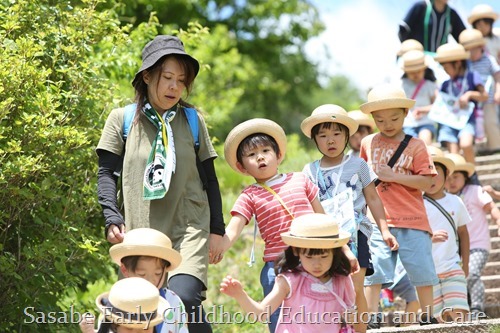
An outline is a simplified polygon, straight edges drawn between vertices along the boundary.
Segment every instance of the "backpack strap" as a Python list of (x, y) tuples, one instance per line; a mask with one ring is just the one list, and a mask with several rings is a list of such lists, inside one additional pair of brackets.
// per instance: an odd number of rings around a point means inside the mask
[(125, 110), (123, 119), (122, 132), (122, 137), (125, 142), (127, 138), (131, 128), (133, 119), (134, 118), (137, 105), (138, 104), (135, 103), (125, 106)]
[(198, 153), (200, 147), (199, 138), (199, 122), (197, 113), (196, 109), (192, 108), (184, 108), (184, 110), (194, 141), (194, 148), (196, 153)]
[[(395, 164), (404, 150), (406, 148), (412, 137), (411, 135), (406, 134), (403, 140), (398, 147), (396, 151), (387, 164), (388, 166), (392, 168)], [(377, 178), (374, 182), (375, 186), (377, 186), (382, 182), (378, 179)]]

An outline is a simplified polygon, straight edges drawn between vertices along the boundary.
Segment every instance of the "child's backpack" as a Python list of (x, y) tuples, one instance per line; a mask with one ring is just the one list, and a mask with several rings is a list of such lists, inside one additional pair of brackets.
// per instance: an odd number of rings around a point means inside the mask
[[(198, 117), (196, 109), (192, 108), (183, 107), (184, 112), (188, 121), (188, 122), (194, 142), (194, 149), (195, 151), (197, 168), (203, 185), (203, 189), (206, 190), (207, 185), (207, 181), (205, 173), (200, 160), (198, 154), (200, 148), (199, 137), (199, 126)], [(131, 128), (137, 106), (137, 104), (133, 103), (125, 106), (125, 110), (122, 129), (124, 142), (126, 142), (129, 133)], [(123, 165), (123, 161), (125, 150), (124, 150), (121, 156), (121, 160), (115, 174), (118, 178), (120, 176)]]

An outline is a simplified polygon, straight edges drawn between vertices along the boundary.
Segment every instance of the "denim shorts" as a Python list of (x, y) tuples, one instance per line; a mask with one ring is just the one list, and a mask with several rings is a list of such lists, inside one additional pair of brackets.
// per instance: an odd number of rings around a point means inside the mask
[(431, 236), (427, 232), (420, 230), (404, 228), (397, 228), (393, 227), (389, 228), (391, 232), (396, 238), (399, 244), (399, 251), (391, 251), (383, 240), (379, 229), (375, 226), (371, 237), (370, 244), (374, 269), (374, 274), (365, 278), (365, 286), (381, 284), (384, 289), (388, 287), (393, 283), (397, 259), (398, 254), (411, 282), (415, 287), (424, 286), (432, 286), (438, 282), (432, 257), (432, 247)]
[(407, 134), (412, 136), (418, 138), (419, 133), (423, 130), (429, 130), (432, 134), (433, 139), (436, 135), (436, 129), (434, 125), (430, 124), (425, 124), (427, 125), (423, 125), (414, 127), (403, 127), (403, 131)]
[(469, 134), (475, 137), (475, 121), (469, 121), (462, 130), (458, 130), (453, 128), (445, 125), (440, 124), (438, 130), (438, 136), (437, 141), (441, 143), (446, 142), (454, 143), (458, 143), (460, 137), (465, 134)]

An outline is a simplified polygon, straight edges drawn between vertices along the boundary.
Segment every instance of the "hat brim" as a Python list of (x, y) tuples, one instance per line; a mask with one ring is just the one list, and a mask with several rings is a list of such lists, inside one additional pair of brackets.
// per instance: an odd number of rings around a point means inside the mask
[(159, 60), (165, 56), (170, 55), (181, 55), (193, 64), (194, 72), (194, 77), (198, 76), (200, 66), (198, 60), (186, 53), (182, 51), (177, 48), (170, 48), (166, 49), (163, 49), (147, 58), (142, 64), (140, 68), (135, 75), (131, 85), (135, 86), (138, 80), (142, 79), (142, 72), (150, 68), (156, 64)]
[(466, 53), (457, 54), (445, 55), (441, 56), (437, 55), (433, 59), (439, 63), (445, 63), (455, 61), (466, 60), (470, 58), (470, 52), (468, 51), (464, 52)]
[(237, 168), (237, 150), (241, 142), (247, 137), (254, 134), (261, 133), (271, 136), (276, 142), (280, 151), (280, 155), (277, 160), (281, 161), (284, 159), (286, 152), (287, 141), (285, 133), (281, 127), (271, 120), (260, 118), (256, 118), (249, 120), (242, 123), (233, 128), (226, 138), (224, 146), (224, 156), (226, 161), (232, 169), (239, 173), (245, 174)]
[(469, 50), (476, 47), (484, 46), (486, 45), (486, 41), (483, 39), (477, 39), (479, 40), (475, 40), (467, 42), (461, 43), (465, 50)]
[(491, 12), (487, 13), (483, 13), (473, 14), (468, 17), (468, 21), (471, 25), (478, 20), (483, 19), (491, 19), (494, 21), (496, 21), (498, 17), (498, 14), (494, 12)]
[(343, 231), (339, 231), (339, 238), (323, 238), (303, 237), (295, 236), (288, 232), (282, 233), (281, 237), (284, 243), (290, 246), (302, 248), (324, 249), (341, 247), (346, 244), (347, 244), (350, 238), (350, 234)]
[(97, 306), (101, 313), (106, 315), (105, 318), (118, 325), (130, 328), (138, 328), (145, 329), (147, 325), (147, 327), (153, 327), (157, 325), (163, 321), (163, 316), (166, 311), (170, 308), (170, 304), (167, 300), (160, 296), (158, 298), (158, 306), (156, 316), (150, 320), (145, 322), (136, 321), (132, 321), (128, 318), (124, 318), (112, 313), (108, 313), (105, 309), (107, 308), (102, 304), (102, 300), (109, 297), (109, 291), (101, 294), (97, 297), (95, 302)]
[(434, 157), (433, 155), (432, 159), (434, 163), (439, 163), (445, 166), (448, 171), (448, 174), (450, 174), (454, 172), (455, 170), (455, 164), (451, 159), (444, 157)]
[(112, 246), (109, 251), (112, 260), (119, 265), (121, 264), (121, 260), (125, 257), (130, 256), (148, 256), (163, 259), (169, 262), (170, 266), (166, 268), (166, 271), (171, 271), (178, 267), (182, 260), (180, 253), (175, 250), (152, 244), (144, 245), (146, 244), (128, 244), (120, 243)]
[(398, 109), (396, 108), (408, 109), (412, 108), (415, 104), (415, 100), (404, 98), (392, 98), (390, 99), (383, 99), (365, 103), (360, 106), (361, 111), (367, 114), (377, 111), (389, 109)]
[(414, 65), (410, 65), (406, 66), (404, 63), (401, 65), (401, 69), (405, 72), (414, 72), (423, 70), (427, 68), (428, 66), (428, 62), (427, 58), (424, 58), (424, 61), (425, 62)]
[(359, 126), (358, 122), (351, 118), (347, 116), (334, 114), (335, 113), (324, 113), (322, 114), (312, 115), (303, 120), (301, 124), (301, 129), (304, 134), (309, 138), (311, 138), (311, 132), (313, 127), (319, 124), (324, 123), (332, 122), (342, 124), (348, 128), (349, 132), (349, 136), (352, 136), (357, 131)]
[(474, 164), (467, 162), (465, 164), (455, 165), (454, 172), (463, 171), (467, 172), (468, 176), (469, 177), (470, 177), (474, 174), (475, 170), (475, 168)]

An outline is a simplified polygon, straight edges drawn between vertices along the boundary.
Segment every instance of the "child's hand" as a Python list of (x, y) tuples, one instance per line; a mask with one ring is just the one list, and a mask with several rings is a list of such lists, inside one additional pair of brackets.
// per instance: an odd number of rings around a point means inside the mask
[(240, 281), (231, 277), (230, 275), (227, 275), (223, 280), (220, 285), (220, 291), (225, 294), (231, 297), (235, 298), (239, 296), (243, 293), (243, 288)]
[(421, 108), (417, 107), (415, 107), (412, 111), (412, 115), (415, 120), (419, 120), (424, 116), (425, 112), (423, 112)]
[(86, 313), (82, 315), (82, 319), (79, 324), (81, 332), (84, 333), (95, 333), (94, 326), (95, 319), (94, 315), (93, 315), (89, 313)]
[(224, 236), (219, 235), (215, 234), (210, 234), (209, 237), (209, 263), (212, 264), (216, 264), (220, 262), (223, 258), (224, 247), (222, 246), (224, 245), (223, 240)]
[(468, 107), (469, 99), (470, 101), (469, 93), (467, 92), (460, 96), (459, 101), (459, 105), (461, 109), (466, 109)]
[(377, 175), (380, 180), (386, 182), (393, 182), (394, 180), (394, 173), (392, 169), (392, 168), (385, 164), (381, 164), (383, 165), (379, 165)]
[(394, 235), (391, 234), (389, 230), (386, 230), (382, 232), (382, 235), (383, 239), (387, 245), (388, 245), (392, 252), (398, 250), (399, 246), (397, 240)]
[(433, 232), (432, 241), (433, 242), (444, 242), (448, 240), (448, 233), (444, 230), (438, 230)]
[(349, 246), (345, 245), (342, 248), (342, 252), (345, 254), (349, 261), (351, 268), (351, 273), (354, 274), (359, 272), (360, 268), (359, 263), (356, 257), (352, 251), (350, 250)]

